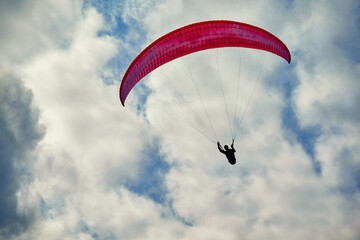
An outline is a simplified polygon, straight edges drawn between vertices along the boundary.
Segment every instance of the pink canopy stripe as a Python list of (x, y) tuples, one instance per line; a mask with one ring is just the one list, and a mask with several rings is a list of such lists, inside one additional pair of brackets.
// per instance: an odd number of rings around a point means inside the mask
[(267, 51), (275, 54), (283, 58), (290, 64), (291, 56), (289, 51), (285, 44), (274, 35), (258, 27), (243, 23), (232, 21), (218, 20), (216, 21), (208, 21), (191, 24), (175, 30), (161, 37), (152, 43), (136, 57), (127, 70), (122, 80), (119, 93), (121, 102), (123, 106), (129, 93), (136, 84), (138, 82), (148, 74), (160, 66), (172, 60), (195, 52), (213, 48), (230, 47), (240, 47), (257, 49)]

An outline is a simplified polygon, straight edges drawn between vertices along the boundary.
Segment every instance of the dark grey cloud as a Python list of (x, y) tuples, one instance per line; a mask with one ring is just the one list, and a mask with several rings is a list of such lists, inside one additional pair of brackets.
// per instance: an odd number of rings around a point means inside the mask
[(37, 143), (43, 135), (43, 131), (38, 122), (38, 111), (32, 107), (32, 92), (25, 88), (22, 81), (10, 75), (4, 75), (0, 77), (0, 238), (4, 237), (7, 239), (11, 236), (16, 235), (27, 229), (30, 225), (34, 215), (32, 211), (27, 211), (27, 214), (19, 212), (16, 194), (20, 187), (26, 180), (29, 175), (27, 170), (30, 159), (28, 153), (35, 148)]

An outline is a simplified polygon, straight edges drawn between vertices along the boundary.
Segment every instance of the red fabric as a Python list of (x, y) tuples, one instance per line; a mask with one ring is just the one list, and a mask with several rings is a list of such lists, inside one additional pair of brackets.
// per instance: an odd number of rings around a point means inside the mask
[(162, 65), (172, 60), (191, 53), (207, 49), (225, 47), (241, 47), (258, 49), (271, 52), (285, 59), (290, 63), (291, 57), (289, 50), (284, 43), (275, 36), (268, 32), (260, 28), (248, 24), (231, 21), (207, 21), (192, 24), (173, 31), (163, 36), (152, 43), (136, 57), (127, 70), (122, 80), (119, 93), (121, 102), (123, 105), (129, 93), (136, 83), (152, 71)]

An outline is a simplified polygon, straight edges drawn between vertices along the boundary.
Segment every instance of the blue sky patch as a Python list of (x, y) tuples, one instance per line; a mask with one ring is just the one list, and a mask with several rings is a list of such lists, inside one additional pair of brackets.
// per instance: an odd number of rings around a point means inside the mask
[[(316, 160), (315, 155), (315, 147), (316, 141), (321, 134), (321, 130), (319, 126), (312, 126), (302, 127), (300, 126), (298, 117), (296, 116), (296, 112), (293, 100), (293, 92), (299, 84), (299, 80), (292, 69), (295, 67), (295, 63), (291, 63), (292, 65), (287, 66), (287, 69), (282, 69), (278, 71), (274, 72), (274, 74), (269, 77), (268, 81), (269, 85), (276, 88), (280, 90), (284, 97), (285, 105), (282, 111), (281, 119), (282, 123), (282, 126), (294, 136), (298, 143), (300, 143), (305, 152), (311, 157), (311, 159), (315, 173), (321, 175), (322, 170), (320, 162)], [(291, 142), (291, 138), (287, 140)]]
[(158, 203), (164, 203), (166, 199), (166, 187), (164, 184), (164, 178), (170, 168), (169, 164), (165, 161), (163, 157), (159, 151), (159, 145), (157, 140), (156, 143), (148, 147), (143, 154), (144, 158), (139, 173), (139, 178), (134, 181), (129, 181), (124, 184), (129, 190), (138, 194), (143, 195), (153, 200)]

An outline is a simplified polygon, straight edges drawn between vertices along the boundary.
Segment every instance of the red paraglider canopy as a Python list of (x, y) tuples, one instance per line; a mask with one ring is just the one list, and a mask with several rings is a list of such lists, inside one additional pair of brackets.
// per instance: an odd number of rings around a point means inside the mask
[(283, 58), (290, 64), (291, 56), (289, 51), (285, 44), (275, 36), (265, 30), (258, 27), (243, 23), (231, 21), (220, 20), (218, 21), (208, 21), (191, 24), (175, 30), (161, 37), (152, 43), (138, 55), (128, 68), (122, 80), (119, 93), (121, 102), (123, 106), (128, 95), (132, 88), (144, 77), (158, 67), (174, 59), (199, 51), (213, 48), (230, 47), (241, 47), (257, 49), (271, 52)]

